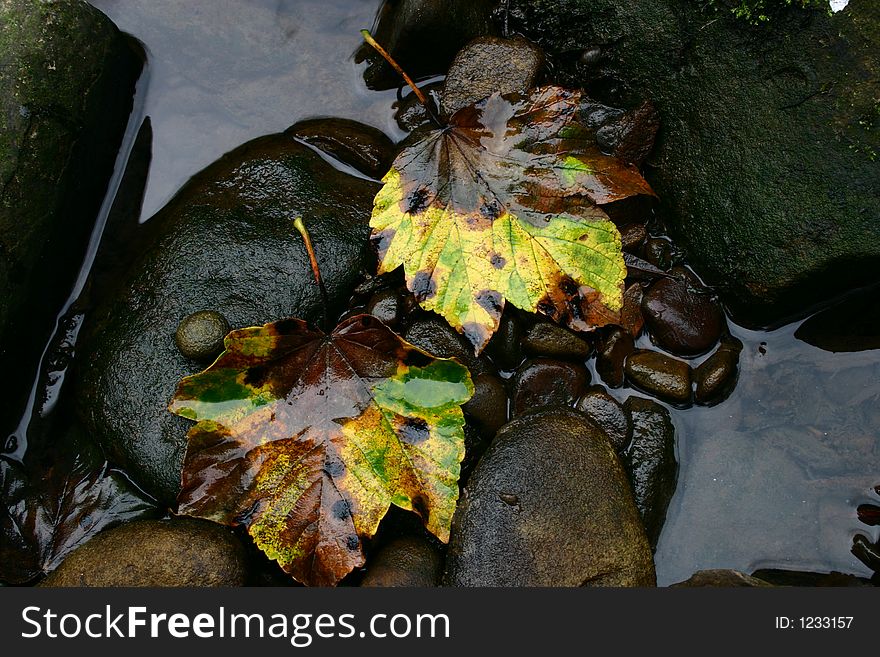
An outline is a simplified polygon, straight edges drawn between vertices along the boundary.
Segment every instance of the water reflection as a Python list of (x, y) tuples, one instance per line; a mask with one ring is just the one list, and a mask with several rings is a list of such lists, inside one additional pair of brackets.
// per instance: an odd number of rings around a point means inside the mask
[(330, 115), (354, 119), (376, 126), (392, 136), (399, 136), (390, 107), (397, 92), (368, 92), (350, 55), (361, 42), (360, 29), (371, 26), (381, 0), (213, 0), (209, 3), (184, 0), (90, 0), (92, 4), (106, 13), (120, 28), (144, 42), (149, 54), (151, 75), (145, 110), (154, 127), (153, 164), (144, 200), (142, 218), (153, 216), (189, 177), (235, 147), (255, 137), (282, 130), (305, 117)]

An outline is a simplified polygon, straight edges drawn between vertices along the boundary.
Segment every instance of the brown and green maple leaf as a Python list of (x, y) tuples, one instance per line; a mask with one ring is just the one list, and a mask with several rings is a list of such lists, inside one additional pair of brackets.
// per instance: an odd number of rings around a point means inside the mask
[(599, 206), (640, 194), (654, 194), (636, 169), (597, 151), (592, 134), (577, 122), (580, 93), (549, 85), (525, 95), (495, 95), (455, 112), (446, 127), (419, 134), (396, 158), (375, 201), (371, 222), (380, 257), (380, 274), (403, 265), (408, 285), (424, 308), (437, 312), (481, 350), (497, 328), (505, 301), (530, 312), (539, 311), (580, 331), (618, 321), (626, 270), (618, 230)]
[(467, 369), (453, 360), (435, 358), (405, 342), (375, 318), (363, 315), (345, 320), (328, 335), (295, 318), (229, 333), (223, 354), (206, 371), (181, 380), (169, 410), (199, 422), (189, 432), (178, 511), (235, 526), (243, 524), (257, 545), (297, 580), (310, 585), (332, 585), (364, 562), (362, 539), (373, 536), (391, 504), (416, 512), (439, 539), (446, 542), (457, 500), (460, 463), (464, 455), (463, 415), (460, 407), (474, 392)]

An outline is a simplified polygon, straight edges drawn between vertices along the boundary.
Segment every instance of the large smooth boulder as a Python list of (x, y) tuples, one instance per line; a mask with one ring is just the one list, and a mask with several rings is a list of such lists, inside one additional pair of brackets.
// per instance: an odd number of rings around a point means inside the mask
[(851, 0), (846, 10), (836, 13), (792, 7), (775, 12), (771, 21), (754, 26), (726, 12), (707, 12), (705, 4), (686, 0), (511, 0), (510, 22), (544, 47), (555, 62), (555, 75), (567, 84), (580, 85), (610, 104), (651, 99), (661, 115), (662, 128), (646, 174), (665, 206), (667, 221), (698, 273), (718, 290), (738, 321), (752, 325), (777, 323), (855, 285), (880, 280), (880, 104), (880, 4), (873, 0)]
[(455, 586), (652, 586), (656, 582), (652, 556), (627, 477), (607, 436), (583, 415), (565, 408), (532, 412), (505, 425), (479, 463), (462, 494), (454, 519), (446, 564), (445, 584)]
[(0, 364), (6, 372), (14, 372), (15, 388), (6, 395), (0, 417), (0, 430), (12, 430), (19, 418), (41, 352), (54, 325), (54, 319), (72, 285), (111, 176), (131, 110), (133, 91), (143, 63), (131, 45), (104, 15), (83, 1), (0, 0), (0, 223)]
[[(287, 133), (256, 139), (233, 151), (193, 178), (161, 212), (147, 222), (138, 238), (129, 268), (113, 277), (115, 284), (89, 309), (78, 349), (79, 374), (76, 394), (79, 414), (115, 461), (124, 467), (137, 483), (164, 502), (172, 505), (180, 486), (180, 471), (190, 422), (169, 413), (166, 408), (179, 380), (202, 369), (204, 365), (183, 357), (175, 344), (175, 331), (181, 319), (201, 309), (221, 312), (234, 329), (292, 317), (317, 321), (325, 310), (332, 325), (364, 271), (375, 267), (368, 239), (368, 221), (378, 184), (342, 173)], [(311, 235), (331, 304), (325, 308), (315, 283), (303, 241), (291, 223), (301, 215)]]

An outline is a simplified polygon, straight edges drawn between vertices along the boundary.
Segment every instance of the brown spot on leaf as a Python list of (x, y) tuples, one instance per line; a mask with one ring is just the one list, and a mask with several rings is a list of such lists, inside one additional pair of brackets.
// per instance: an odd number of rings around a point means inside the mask
[(418, 444), (427, 440), (430, 436), (430, 430), (426, 421), (420, 418), (404, 418), (399, 427), (399, 432), (402, 439), (409, 444)]
[(482, 290), (474, 296), (476, 303), (492, 315), (498, 315), (503, 311), (502, 299), (501, 295), (496, 291), (492, 290)]
[(433, 297), (436, 293), (436, 285), (431, 275), (427, 272), (419, 271), (413, 278), (411, 289), (416, 299), (420, 302)]
[(493, 253), (490, 258), (490, 262), (495, 269), (503, 269), (506, 264), (506, 259), (499, 254)]

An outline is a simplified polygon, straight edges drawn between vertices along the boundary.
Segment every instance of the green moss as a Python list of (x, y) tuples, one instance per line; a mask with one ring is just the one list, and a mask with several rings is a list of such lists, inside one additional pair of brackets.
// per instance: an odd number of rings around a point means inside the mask
[(716, 11), (727, 11), (731, 13), (737, 18), (756, 25), (770, 21), (776, 14), (791, 7), (812, 10), (823, 10), (831, 14), (830, 3), (826, 0), (706, 0), (706, 6)]

